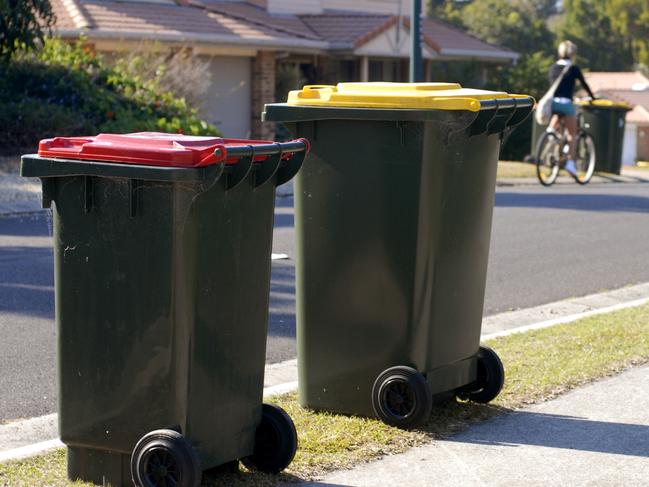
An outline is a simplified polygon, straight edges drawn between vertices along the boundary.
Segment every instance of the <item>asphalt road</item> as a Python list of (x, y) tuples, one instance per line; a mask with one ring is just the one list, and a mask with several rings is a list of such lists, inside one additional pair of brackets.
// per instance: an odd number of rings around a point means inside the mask
[[(649, 184), (606, 184), (581, 187), (571, 185), (548, 188), (535, 187), (501, 187), (497, 191), (485, 306), (485, 315), (528, 307), (632, 284), (649, 281)], [(0, 218), (0, 422), (56, 412), (54, 299), (50, 224), (44, 213), (36, 216)], [(294, 268), (292, 260), (274, 261), (271, 291), (271, 314), (267, 358), (270, 363), (295, 357)], [(294, 256), (292, 197), (278, 198), (273, 251)]]

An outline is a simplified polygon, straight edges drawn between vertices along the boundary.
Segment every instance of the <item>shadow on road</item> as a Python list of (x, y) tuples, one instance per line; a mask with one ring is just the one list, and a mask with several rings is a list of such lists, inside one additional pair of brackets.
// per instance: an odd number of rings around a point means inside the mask
[(526, 445), (633, 456), (649, 457), (649, 444), (646, 440), (649, 436), (649, 425), (644, 425), (595, 421), (569, 416), (518, 411), (511, 413), (500, 421), (487, 428), (477, 428), (469, 431), (459, 437), (447, 439), (456, 442), (514, 447)]
[(0, 236), (36, 237), (44, 237), (51, 236), (51, 214), (47, 212), (40, 212), (32, 215), (22, 216), (0, 216)]
[(275, 262), (272, 267), (269, 326), (268, 335), (278, 337), (278, 336), (295, 338), (296, 319), (295, 316), (295, 272), (293, 263)]
[(0, 313), (10, 312), (18, 314), (50, 318), (54, 318), (54, 296), (52, 260), (52, 252), (50, 248), (28, 247), (0, 247)]
[(545, 194), (518, 192), (497, 192), (495, 200), (496, 207), (546, 208), (551, 209), (567, 209), (583, 211), (604, 212), (630, 212), (645, 213), (649, 212), (649, 197), (606, 194), (565, 194), (549, 193)]

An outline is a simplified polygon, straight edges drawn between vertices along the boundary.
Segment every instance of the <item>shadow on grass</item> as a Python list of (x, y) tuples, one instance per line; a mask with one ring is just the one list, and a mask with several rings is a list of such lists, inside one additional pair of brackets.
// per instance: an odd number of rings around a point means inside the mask
[[(433, 408), (430, 421), (422, 428), (403, 432), (403, 437), (415, 435), (413, 440), (409, 441), (411, 447), (442, 439), (466, 430), (473, 424), (491, 419), (513, 410), (495, 405), (486, 405), (467, 402), (460, 402), (450, 399), (436, 404)], [(279, 486), (289, 484), (299, 484), (312, 485), (316, 487), (345, 487), (341, 485), (318, 482), (312, 479), (337, 469), (337, 465), (312, 457), (308, 463), (317, 464), (318, 468), (317, 474), (306, 469), (302, 470), (298, 467), (291, 472), (273, 475), (256, 472), (227, 470), (227, 468), (221, 468), (206, 472), (203, 478), (203, 487), (213, 487), (225, 485), (232, 486), (252, 486), (256, 487)], [(377, 460), (386, 454), (403, 452), (408, 448), (392, 451), (388, 443), (377, 450), (374, 446), (363, 461), (367, 462)], [(351, 416), (325, 413), (333, 419), (346, 419)], [(341, 451), (339, 455), (344, 456), (349, 452)], [(306, 414), (315, 414), (311, 412)]]
[(204, 473), (201, 487), (239, 486), (270, 487), (286, 484), (294, 484), (304, 482), (306, 479), (286, 473), (274, 475), (257, 472), (250, 472), (241, 470), (237, 472), (226, 472), (217, 469)]

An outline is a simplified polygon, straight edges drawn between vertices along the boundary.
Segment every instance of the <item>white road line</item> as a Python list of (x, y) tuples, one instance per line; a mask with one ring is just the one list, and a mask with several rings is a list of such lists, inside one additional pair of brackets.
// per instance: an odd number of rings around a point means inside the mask
[(481, 337), (481, 340), (488, 340), (509, 335), (547, 328), (557, 325), (573, 322), (589, 317), (601, 314), (608, 313), (628, 308), (640, 306), (649, 303), (649, 298), (643, 298), (635, 300), (617, 304), (601, 308), (562, 317), (541, 322), (488, 334)]
[(53, 439), (17, 448), (0, 452), (0, 463), (11, 460), (16, 460), (35, 456), (53, 449), (62, 447), (65, 445), (58, 439)]

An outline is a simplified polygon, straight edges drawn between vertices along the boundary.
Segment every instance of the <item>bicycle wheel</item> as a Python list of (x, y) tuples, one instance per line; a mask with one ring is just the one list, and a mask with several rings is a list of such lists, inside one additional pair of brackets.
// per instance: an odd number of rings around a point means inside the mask
[(596, 160), (595, 147), (592, 136), (586, 132), (582, 131), (578, 133), (576, 142), (577, 146), (576, 151), (576, 158), (575, 163), (577, 171), (574, 177), (579, 184), (587, 184), (590, 180), (594, 172)]
[(551, 186), (556, 180), (559, 174), (560, 162), (560, 148), (559, 137), (553, 132), (545, 132), (537, 144), (536, 157), (536, 170), (537, 176), (541, 184), (545, 186)]

